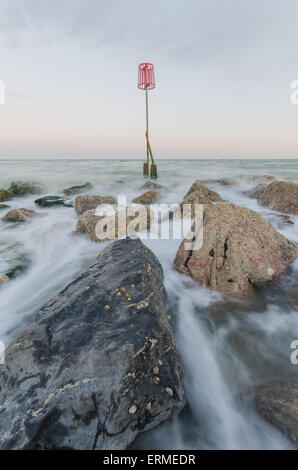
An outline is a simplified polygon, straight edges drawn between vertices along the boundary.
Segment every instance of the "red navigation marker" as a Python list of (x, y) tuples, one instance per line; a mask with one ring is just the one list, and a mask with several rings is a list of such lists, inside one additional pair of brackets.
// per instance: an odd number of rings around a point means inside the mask
[(151, 178), (157, 178), (157, 167), (154, 160), (149, 140), (149, 131), (148, 108), (148, 90), (151, 90), (155, 88), (155, 77), (154, 68), (153, 64), (149, 63), (141, 63), (138, 68), (138, 88), (146, 91), (146, 134), (147, 157), (147, 161), (144, 165), (143, 172), (144, 176), (149, 176), (149, 154), (151, 158), (151, 165), (150, 174)]

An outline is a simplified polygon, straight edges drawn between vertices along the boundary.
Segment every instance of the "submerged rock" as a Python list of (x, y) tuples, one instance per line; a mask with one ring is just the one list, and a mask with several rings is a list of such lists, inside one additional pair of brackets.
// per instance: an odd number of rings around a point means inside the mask
[(11, 199), (12, 198), (11, 194), (7, 191), (3, 189), (0, 188), (0, 202), (7, 201)]
[(30, 259), (28, 254), (24, 251), (24, 247), (19, 243), (14, 240), (7, 240), (3, 239), (5, 240), (0, 240), (0, 254), (1, 262), (6, 266), (5, 270), (4, 275), (10, 279), (12, 279), (25, 272), (30, 264)]
[(292, 379), (293, 380), (278, 381), (260, 386), (258, 387), (255, 398), (256, 407), (261, 415), (269, 422), (287, 436), (287, 437), (298, 449), (298, 380)]
[(262, 205), (270, 207), (272, 209), (287, 213), (298, 214), (298, 184), (291, 182), (283, 182), (277, 181), (268, 185), (258, 199), (258, 203)]
[(0, 204), (0, 210), (3, 210), (10, 207), (9, 205), (5, 204)]
[(70, 187), (71, 188), (66, 188), (63, 192), (66, 196), (70, 196), (82, 193), (82, 192), (90, 190), (94, 187), (93, 186), (90, 182), (84, 183), (86, 184)]
[(148, 181), (143, 185), (142, 185), (141, 189), (154, 190), (161, 190), (166, 191), (166, 188), (163, 186), (159, 184), (152, 181)]
[(94, 209), (103, 204), (112, 205), (118, 204), (115, 198), (111, 196), (91, 195), (83, 195), (81, 196), (76, 197), (75, 202), (75, 209), (78, 215), (80, 215), (87, 211)]
[(277, 231), (256, 212), (228, 203), (204, 206), (203, 225), (204, 234), (202, 247), (193, 251), (185, 249), (184, 240), (180, 246), (175, 259), (175, 266), (178, 271), (191, 277), (205, 287), (209, 285), (212, 289), (239, 296), (243, 296), (252, 290), (253, 286), (279, 278), (281, 274), (287, 272), (289, 264), (293, 262), (298, 256), (298, 248)]
[(9, 188), (8, 191), (11, 195), (16, 196), (23, 196), (31, 194), (34, 195), (43, 194), (47, 193), (47, 187), (43, 184), (35, 182), (26, 182), (16, 181), (11, 183)]
[(25, 222), (29, 222), (31, 221), (33, 217), (37, 217), (41, 215), (36, 212), (35, 211), (24, 208), (20, 208), (18, 209), (14, 209), (9, 211), (2, 219), (5, 222), (11, 222), (16, 223)]
[[(182, 409), (184, 405), (183, 384), (183, 369), (176, 349), (172, 331), (167, 318), (167, 308), (162, 269), (154, 254), (137, 239), (125, 239), (109, 245), (89, 268), (37, 313), (24, 330), (6, 350), (5, 363), (0, 369), (0, 416), (1, 422), (0, 449), (125, 449), (139, 433), (154, 427)], [(159, 384), (154, 381), (153, 369), (158, 365)], [(128, 302), (123, 292), (129, 293), (132, 299)]]
[(224, 186), (231, 186), (235, 184), (235, 180), (234, 180), (230, 178), (222, 178), (218, 179), (209, 179), (197, 181), (200, 182), (200, 183), (205, 185), (212, 184), (218, 184)]
[(252, 182), (259, 182), (259, 184), (267, 184), (271, 183), (271, 182), (276, 180), (276, 177), (275, 177), (271, 175), (254, 175), (256, 176), (252, 176), (251, 179)]
[(60, 205), (67, 207), (73, 207), (73, 204), (69, 201), (62, 197), (58, 196), (46, 196), (35, 200), (35, 204), (36, 204), (41, 207), (49, 207), (53, 206)]
[(260, 184), (255, 187), (248, 190), (243, 191), (242, 194), (251, 199), (256, 199), (262, 194), (266, 187), (266, 185), (262, 184)]
[[(132, 235), (137, 232), (141, 232), (149, 229), (154, 220), (154, 213), (148, 207), (141, 205), (137, 206), (130, 206), (117, 212), (112, 215), (100, 215), (98, 210), (94, 209), (84, 212), (80, 217), (77, 224), (75, 233), (85, 233), (89, 235), (92, 241), (99, 242), (121, 238), (127, 235)], [(101, 222), (100, 227), (98, 224)]]
[(151, 190), (144, 193), (133, 200), (132, 202), (138, 204), (153, 204), (159, 200), (160, 196), (160, 191), (152, 190)]

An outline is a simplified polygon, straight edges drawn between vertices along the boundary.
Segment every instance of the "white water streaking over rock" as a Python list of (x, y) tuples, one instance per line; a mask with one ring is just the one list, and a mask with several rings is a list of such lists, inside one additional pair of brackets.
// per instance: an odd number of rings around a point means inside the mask
[[(174, 271), (172, 265), (181, 240), (143, 240), (160, 260), (164, 271), (176, 341), (185, 370), (187, 407), (178, 418), (140, 437), (134, 446), (145, 448), (226, 448), (264, 448), (268, 449), (291, 448), (291, 443), (257, 413), (253, 402), (254, 388), (264, 383), (297, 376), (298, 366), (291, 364), (291, 342), (298, 338), (298, 299), (297, 292), (298, 262), (294, 263), (291, 272), (279, 281), (257, 291), (253, 299), (234, 299), (198, 286), (191, 288), (193, 281)], [(10, 246), (15, 242), (29, 260), (23, 272), (0, 285), (0, 339), (6, 343), (21, 330), (25, 320), (53, 297), (91, 263), (108, 243), (94, 244), (85, 236), (72, 236), (79, 217), (71, 207), (38, 207), (33, 203), (37, 196), (29, 195), (9, 200), (9, 208), (1, 210), (1, 218), (11, 209), (25, 208), (48, 214), (44, 217), (33, 218), (29, 224), (10, 224), (0, 221), (0, 241)], [(269, 185), (268, 178), (253, 179), (254, 176), (273, 175), (277, 180), (298, 182), (298, 162), (293, 160), (276, 160), (166, 161), (160, 160), (158, 182), (168, 190), (161, 192), (160, 203), (179, 203), (195, 180), (202, 180), (209, 189), (218, 193), (222, 199), (258, 212), (289, 240), (298, 242), (298, 216), (291, 214), (288, 220), (283, 214), (269, 207), (259, 205), (257, 200), (245, 195), (259, 184)], [(134, 161), (87, 161), (65, 161), (23, 162), (1, 161), (0, 166), (0, 188), (8, 189), (11, 181), (37, 181), (48, 187), (48, 195), (63, 196), (63, 189), (90, 182), (93, 186), (87, 193), (93, 195), (126, 196), (128, 205), (143, 192), (142, 163)], [(2, 260), (0, 255), (0, 267), (4, 274), (8, 269), (7, 252)], [(222, 185), (219, 181), (224, 178), (233, 179), (233, 185)]]

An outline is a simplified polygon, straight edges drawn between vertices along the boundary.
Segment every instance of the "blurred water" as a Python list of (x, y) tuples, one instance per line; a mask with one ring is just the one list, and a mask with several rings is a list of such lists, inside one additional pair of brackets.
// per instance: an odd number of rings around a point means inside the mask
[[(259, 291), (253, 300), (247, 301), (231, 299), (198, 286), (191, 288), (184, 283), (184, 277), (173, 271), (172, 264), (181, 240), (143, 240), (156, 255), (163, 266), (177, 344), (185, 367), (188, 407), (179, 417), (140, 437), (133, 446), (147, 448), (178, 448), (265, 449), (290, 448), (289, 442), (257, 415), (250, 400), (250, 392), (257, 383), (282, 377), (297, 376), (298, 368), (290, 363), (290, 342), (298, 337), (298, 305), (293, 302), (290, 293), (298, 273), (298, 263), (294, 264), (292, 272), (281, 281)], [(24, 274), (0, 287), (0, 339), (8, 343), (24, 323), (25, 319), (56, 294), (96, 257), (106, 244), (93, 244), (88, 238), (71, 235), (78, 220), (73, 208), (58, 207), (37, 210), (46, 214), (45, 217), (34, 219), (32, 223), (13, 225), (0, 221), (0, 247), (18, 242), (30, 259), (30, 266)], [(298, 242), (297, 224), (298, 217), (291, 216), (294, 224), (281, 226), (278, 213), (258, 205), (257, 201), (244, 196), (243, 191), (259, 184), (251, 178), (256, 175), (273, 175), (279, 179), (298, 182), (298, 162), (294, 160), (163, 160), (158, 162), (159, 174), (158, 182), (168, 188), (161, 202), (178, 203), (195, 179), (234, 178), (234, 186), (222, 186), (215, 183), (208, 186), (219, 192), (222, 198), (257, 211), (290, 239)], [(143, 191), (142, 162), (132, 160), (2, 161), (0, 163), (0, 187), (7, 188), (12, 180), (32, 180), (46, 184), (51, 195), (60, 195), (65, 187), (90, 181), (94, 187), (90, 193), (106, 195), (126, 195), (128, 203)], [(35, 210), (34, 196), (13, 199), (7, 203), (13, 208), (24, 207)], [(0, 254), (0, 269), (5, 270), (5, 260)], [(2, 218), (6, 211), (1, 211)]]

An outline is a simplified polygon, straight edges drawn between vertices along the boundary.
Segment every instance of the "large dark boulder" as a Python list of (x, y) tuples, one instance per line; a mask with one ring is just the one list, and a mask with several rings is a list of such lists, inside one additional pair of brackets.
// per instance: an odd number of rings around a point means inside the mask
[(125, 449), (139, 433), (152, 428), (181, 410), (184, 404), (183, 387), (183, 369), (175, 347), (173, 335), (168, 320), (162, 268), (153, 253), (143, 245), (139, 239), (123, 239), (110, 244), (98, 257), (95, 263), (64, 289), (57, 297), (42, 308), (24, 330), (6, 350), (5, 363), (0, 370), (0, 420), (1, 426), (0, 449)]
[(298, 379), (279, 381), (259, 386), (256, 392), (255, 400), (258, 411), (263, 417), (287, 436), (289, 440), (291, 440), (296, 447), (298, 447)]

